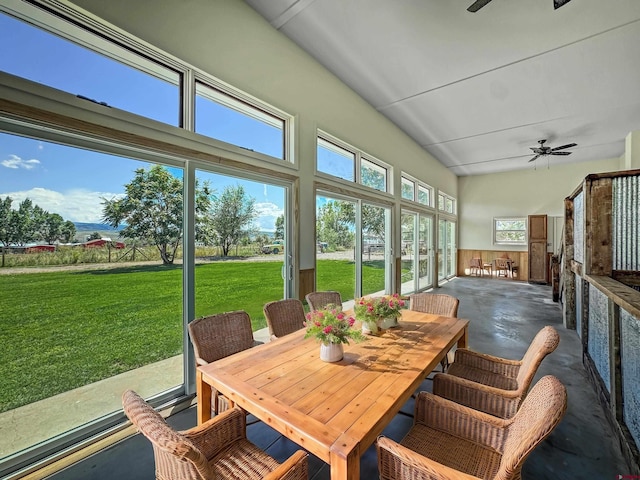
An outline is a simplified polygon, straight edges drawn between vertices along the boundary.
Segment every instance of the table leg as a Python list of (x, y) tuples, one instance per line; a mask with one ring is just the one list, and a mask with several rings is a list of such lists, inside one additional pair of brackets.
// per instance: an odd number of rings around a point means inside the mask
[(460, 348), (468, 348), (468, 326), (465, 326), (464, 331), (463, 329), (463, 334), (458, 340), (457, 347)]
[(359, 448), (354, 448), (345, 456), (344, 451), (336, 451), (332, 449), (330, 453), (330, 478), (333, 480), (360, 480), (360, 463)]
[(197, 421), (199, 426), (211, 418), (211, 406), (212, 390), (210, 385), (203, 381), (202, 373), (196, 368), (196, 381), (197, 403)]

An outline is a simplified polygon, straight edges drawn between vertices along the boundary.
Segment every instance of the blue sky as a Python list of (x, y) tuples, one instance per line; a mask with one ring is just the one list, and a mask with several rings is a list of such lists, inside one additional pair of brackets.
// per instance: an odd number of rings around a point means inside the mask
[[(74, 94), (78, 94), (172, 125), (178, 124), (178, 88), (174, 85), (138, 71), (18, 21), (0, 13), (0, 68), (4, 71)], [(60, 214), (64, 219), (76, 222), (100, 222), (102, 209), (101, 204), (102, 198), (113, 198), (124, 194), (124, 185), (132, 179), (137, 168), (148, 168), (149, 163), (0, 132), (0, 197), (10, 196), (14, 201), (14, 207), (27, 197), (47, 211)], [(269, 146), (273, 133), (271, 128), (225, 109), (205, 106), (209, 101), (205, 99), (200, 120), (202, 132), (250, 148), (277, 156), (281, 154), (282, 145)], [(198, 179), (209, 180), (213, 188), (219, 193), (228, 185), (243, 185), (247, 194), (254, 198), (259, 217), (257, 225), (261, 230), (273, 231), (276, 218), (284, 212), (284, 188), (198, 171)], [(213, 111), (218, 113), (218, 126), (211, 126)]]

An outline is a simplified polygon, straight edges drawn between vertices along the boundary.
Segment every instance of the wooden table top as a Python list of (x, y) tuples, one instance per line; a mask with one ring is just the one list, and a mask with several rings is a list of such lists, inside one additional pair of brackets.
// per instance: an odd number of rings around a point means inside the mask
[(338, 362), (329, 363), (319, 360), (320, 344), (314, 339), (304, 339), (304, 329), (286, 336), (198, 368), (199, 372), (198, 380), (212, 387), (240, 406), (296, 443), (332, 466), (332, 478), (354, 478), (349, 472), (336, 473), (335, 464), (352, 465), (374, 441), (424, 379), (438, 364), (453, 345), (466, 346), (467, 320), (440, 316), (405, 310), (400, 321), (400, 328), (388, 330), (379, 337), (371, 336), (364, 342), (344, 345), (344, 359)]

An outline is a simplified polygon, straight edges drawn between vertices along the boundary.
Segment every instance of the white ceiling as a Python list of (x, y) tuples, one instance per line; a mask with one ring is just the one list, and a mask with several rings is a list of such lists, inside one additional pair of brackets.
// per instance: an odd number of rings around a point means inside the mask
[[(458, 176), (473, 175), (576, 162), (621, 157), (627, 133), (640, 129), (640, 0), (573, 0), (555, 11), (552, 0), (494, 0), (476, 13), (466, 11), (472, 0), (244, 0), (273, 25), (330, 70)], [(548, 139), (547, 146), (553, 147), (575, 142), (572, 155), (544, 157), (529, 163), (538, 139)]]

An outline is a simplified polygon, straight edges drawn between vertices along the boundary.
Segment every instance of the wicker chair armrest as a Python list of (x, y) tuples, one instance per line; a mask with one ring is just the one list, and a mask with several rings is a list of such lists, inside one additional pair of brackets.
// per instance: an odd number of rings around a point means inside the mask
[(433, 379), (433, 386), (432, 390), (433, 394), (466, 406), (489, 414), (501, 418), (511, 418), (517, 411), (522, 399), (522, 392), (510, 390), (505, 390), (481, 384), (462, 378), (447, 374), (437, 373)]
[(380, 480), (408, 479), (417, 480), (478, 480), (477, 477), (466, 474), (436, 462), (413, 451), (388, 438), (380, 436), (377, 441), (377, 446)]
[(264, 476), (263, 480), (308, 480), (308, 454), (302, 450), (298, 450), (277, 468), (273, 471), (265, 476)]
[(516, 360), (506, 359), (488, 354), (477, 352), (464, 348), (458, 348), (455, 352), (455, 356), (454, 361), (475, 368), (492, 372), (514, 378), (517, 376), (520, 367), (522, 363), (520, 360)]
[(221, 413), (203, 424), (181, 432), (184, 435), (193, 442), (198, 449), (209, 459), (213, 457), (230, 444), (242, 439), (246, 438), (246, 418), (244, 413), (238, 406)]
[(196, 364), (197, 366), (201, 366), (208, 365), (209, 362), (201, 358), (197, 357), (196, 360)]
[(421, 423), (430, 427), (462, 438), (466, 438), (493, 449), (498, 452), (502, 452), (507, 427), (512, 421), (502, 419), (432, 394), (428, 392), (421, 392), (417, 397), (415, 402), (414, 423)]

